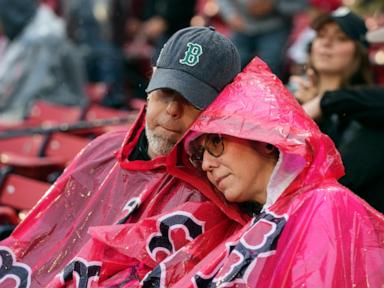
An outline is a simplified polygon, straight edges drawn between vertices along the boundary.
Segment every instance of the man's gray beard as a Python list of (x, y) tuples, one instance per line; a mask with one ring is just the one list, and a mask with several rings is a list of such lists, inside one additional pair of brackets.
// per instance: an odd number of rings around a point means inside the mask
[(165, 155), (169, 153), (173, 147), (174, 147), (175, 143), (170, 141), (166, 138), (158, 135), (155, 135), (153, 131), (149, 128), (148, 124), (146, 122), (146, 128), (145, 126), (146, 131), (146, 135), (148, 142), (148, 149), (150, 149), (157, 155), (155, 156)]

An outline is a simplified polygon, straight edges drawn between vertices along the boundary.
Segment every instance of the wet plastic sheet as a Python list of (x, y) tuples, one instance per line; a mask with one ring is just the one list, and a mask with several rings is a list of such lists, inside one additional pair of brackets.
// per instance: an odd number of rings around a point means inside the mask
[(228, 85), (217, 99), (201, 116), (194, 124), (184, 146), (188, 147), (188, 141), (202, 133), (220, 133), (246, 139), (271, 143), (279, 149), (280, 157), (269, 183), (267, 193), (267, 200), (262, 213), (251, 220), (244, 228), (213, 251), (179, 282), (171, 286), (176, 288), (199, 287), (362, 287), (382, 287), (384, 283), (384, 217), (353, 193), (338, 183), (337, 179), (343, 175), (343, 166), (339, 155), (330, 139), (319, 131), (318, 127), (305, 113), (277, 78), (261, 60), (255, 58), (235, 80), (232, 84)]
[[(127, 135), (125, 132), (116, 132), (104, 135), (92, 142), (81, 152), (40, 202), (8, 239), (0, 243), (3, 266), (11, 263), (23, 272), (19, 275), (11, 268), (1, 280), (6, 279), (1, 285), (12, 286), (16, 278), (27, 287), (88, 287), (99, 287), (106, 280), (116, 274), (129, 275), (133, 279), (140, 279), (167, 256), (172, 254), (185, 246), (189, 249), (195, 245), (204, 246), (193, 260), (189, 253), (184, 253), (178, 263), (187, 262), (180, 271), (180, 275), (184, 275), (217, 244), (220, 237), (234, 231), (245, 222), (238, 210), (225, 204), (220, 197), (211, 190), (207, 182), (195, 175), (175, 169), (176, 159), (161, 157), (151, 161), (127, 161), (127, 157), (134, 146), (144, 126), (144, 110), (137, 122)], [(127, 220), (124, 225), (116, 224), (123, 219)], [(194, 226), (202, 228), (196, 232)], [(187, 230), (192, 224), (192, 231)], [(228, 229), (217, 229), (224, 226)]]

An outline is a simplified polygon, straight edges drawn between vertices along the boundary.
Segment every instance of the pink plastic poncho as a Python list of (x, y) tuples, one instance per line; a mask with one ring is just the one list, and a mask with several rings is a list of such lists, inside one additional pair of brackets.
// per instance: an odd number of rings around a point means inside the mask
[(384, 217), (360, 198), (338, 183), (337, 179), (343, 175), (343, 167), (339, 155), (330, 139), (319, 131), (318, 127), (306, 114), (264, 63), (256, 57), (220, 95), (216, 100), (199, 118), (191, 128), (190, 139), (201, 133), (221, 133), (241, 138), (271, 143), (279, 149), (280, 155), (267, 189), (267, 200), (260, 215), (253, 218), (242, 230), (223, 242), (188, 274), (172, 287), (176, 288), (201, 287), (277, 287), (373, 287), (377, 288), (384, 287)]
[[(246, 221), (238, 210), (228, 205), (216, 194), (211, 190), (208, 183), (192, 174), (176, 169), (176, 157), (160, 157), (150, 161), (127, 161), (128, 157), (144, 128), (144, 111), (128, 134), (123, 132), (116, 132), (99, 137), (88, 145), (76, 158), (45, 196), (18, 227), (9, 238), (0, 243), (0, 287), (30, 287), (110, 287), (114, 285), (136, 287), (144, 277), (166, 259), (173, 257), (178, 269), (172, 269), (172, 278), (167, 280), (170, 284), (179, 280), (224, 239), (239, 229)], [(162, 273), (168, 271), (163, 264)], [(123, 219), (124, 224), (116, 224)], [(143, 283), (150, 283), (152, 278)]]

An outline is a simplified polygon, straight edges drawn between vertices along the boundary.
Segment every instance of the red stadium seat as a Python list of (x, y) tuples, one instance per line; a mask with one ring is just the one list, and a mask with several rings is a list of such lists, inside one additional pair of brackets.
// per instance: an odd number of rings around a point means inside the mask
[(1, 154), (9, 152), (17, 153), (21, 156), (38, 156), (43, 142), (45, 137), (44, 135), (34, 135), (30, 136), (14, 137), (6, 139), (0, 139), (0, 150)]
[(75, 157), (78, 152), (88, 144), (90, 140), (86, 138), (75, 136), (70, 134), (60, 133), (54, 133), (51, 137), (46, 147), (45, 152), (45, 157), (61, 157), (65, 158), (67, 162), (71, 160)]
[(51, 135), (35, 135), (27, 137), (16, 137), (8, 139), (4, 139), (0, 140), (0, 163), (14, 168), (17, 173), (26, 176), (36, 179), (47, 180), (46, 176), (53, 172), (61, 171), (90, 140), (69, 134), (61, 133), (55, 133)]
[(31, 209), (44, 194), (50, 186), (50, 184), (32, 179), (18, 175), (12, 174), (8, 174), (1, 186), (0, 199), (0, 204), (5, 205), (20, 210), (27, 210)]
[(38, 125), (51, 125), (63, 123), (72, 123), (77, 122), (80, 118), (82, 114), (82, 108), (78, 106), (67, 106), (50, 103), (43, 101), (36, 101), (32, 107), (28, 118), (26, 121), (29, 127), (31, 124)]
[(85, 120), (92, 121), (92, 120), (105, 119), (119, 118), (123, 117), (127, 117), (132, 114), (132, 112), (105, 107), (97, 104), (92, 104), (87, 110), (86, 114), (85, 115)]
[(0, 153), (0, 160), (1, 164), (16, 167), (23, 167), (36, 168), (50, 166), (59, 166), (57, 167), (65, 166), (66, 162), (66, 158), (62, 156), (45, 157), (29, 156), (22, 156), (17, 153), (11, 152)]
[(30, 166), (34, 163), (38, 166), (44, 165), (46, 162), (49, 166), (53, 163), (65, 163), (71, 160), (90, 140), (85, 138), (63, 133), (55, 133), (50, 136), (48, 135), (37, 135), (18, 137), (14, 137), (7, 139), (0, 139), (0, 162), (4, 164), (9, 164), (23, 166)]
[[(134, 121), (137, 115), (137, 112), (128, 111), (115, 109), (106, 107), (96, 104), (92, 104), (87, 110), (85, 114), (84, 120), (91, 122), (89, 123), (96, 122), (102, 123), (104, 119), (106, 123), (96, 128), (91, 128), (87, 130), (75, 132), (77, 134), (82, 135), (87, 134), (91, 134), (97, 136), (106, 132), (114, 130), (129, 129), (130, 126)], [(130, 120), (119, 122), (120, 119), (129, 119)]]
[[(0, 225), (9, 224), (13, 225), (17, 225), (20, 221), (20, 220), (15, 210), (15, 209), (12, 208), (8, 206), (1, 206), (1, 203), (0, 206)], [(0, 226), (0, 230), (1, 232), (1, 227)]]

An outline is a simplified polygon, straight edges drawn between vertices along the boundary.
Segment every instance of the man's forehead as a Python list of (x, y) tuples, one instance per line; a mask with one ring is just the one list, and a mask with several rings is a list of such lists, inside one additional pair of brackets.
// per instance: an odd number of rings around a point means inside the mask
[(171, 96), (177, 96), (181, 97), (185, 99), (185, 98), (182, 94), (175, 90), (170, 88), (162, 88), (158, 90), (162, 90), (165, 94), (167, 94)]
[[(177, 91), (173, 89), (169, 88), (160, 88), (155, 90), (150, 93), (151, 95), (154, 91), (156, 96), (156, 97), (163, 98), (173, 98), (179, 101), (192, 106), (193, 107), (194, 107), (190, 101), (180, 93)], [(197, 108), (194, 109), (198, 110)]]

